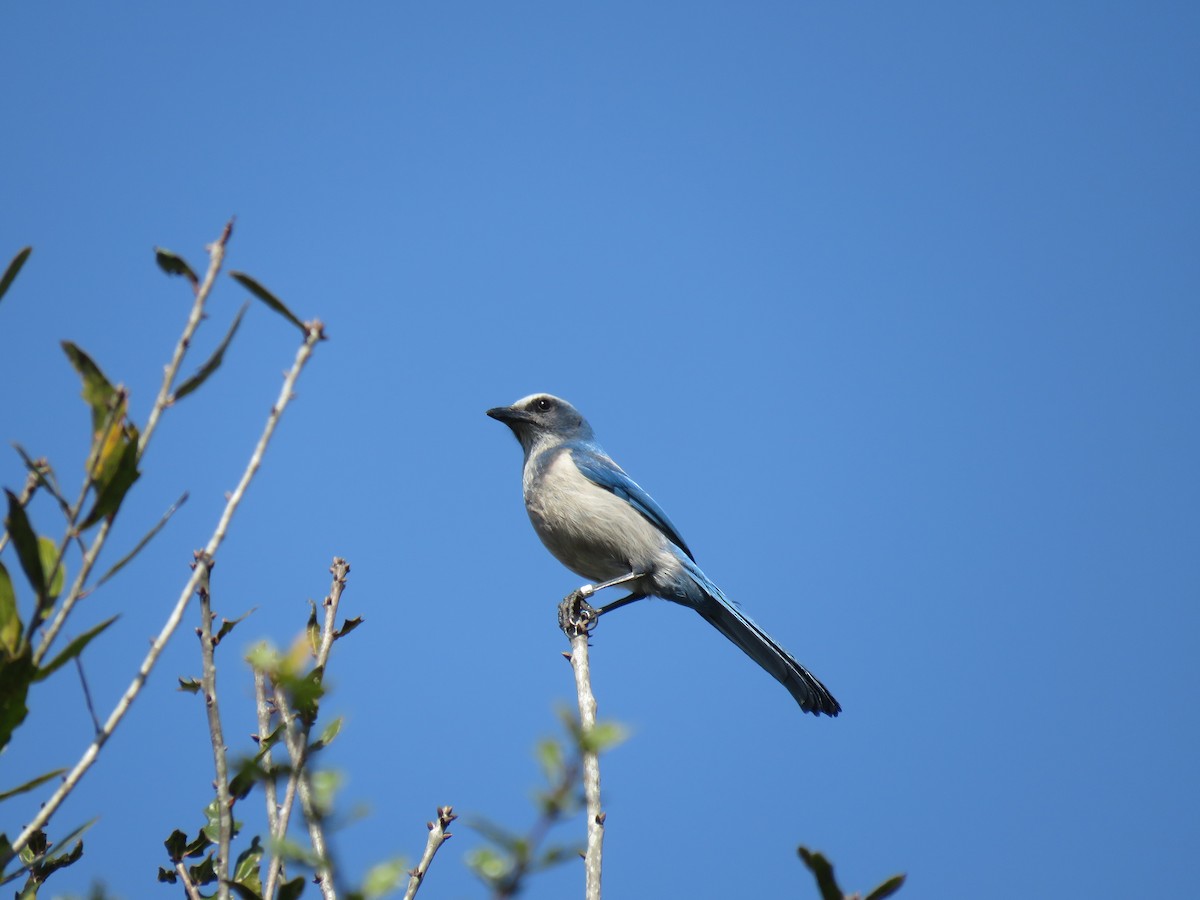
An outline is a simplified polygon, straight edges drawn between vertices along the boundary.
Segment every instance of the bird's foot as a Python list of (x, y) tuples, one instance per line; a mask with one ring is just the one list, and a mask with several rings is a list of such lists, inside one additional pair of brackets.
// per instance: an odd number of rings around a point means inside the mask
[(558, 610), (558, 619), (560, 627), (570, 640), (582, 634), (589, 634), (598, 620), (598, 611), (588, 603), (587, 599), (594, 591), (588, 591), (586, 586), (571, 593), (561, 601)]

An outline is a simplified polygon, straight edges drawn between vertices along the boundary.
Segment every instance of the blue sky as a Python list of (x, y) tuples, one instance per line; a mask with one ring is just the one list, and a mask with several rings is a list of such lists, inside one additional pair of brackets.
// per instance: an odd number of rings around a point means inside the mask
[[(329, 328), (218, 562), (213, 601), (226, 617), (258, 608), (222, 647), (220, 675), (231, 747), (245, 750), (253, 714), (242, 652), (259, 638), (290, 642), (337, 553), (353, 564), (343, 609), (367, 622), (335, 652), (329, 710), (348, 717), (328, 760), (345, 773), (344, 809), (365, 801), (371, 812), (336, 838), (352, 869), (401, 852), (415, 860), (436, 804), (524, 827), (532, 820), (533, 746), (574, 694), (553, 609), (578, 582), (540, 547), (520, 506), (518, 445), (484, 410), (541, 389), (567, 397), (588, 416), (608, 450), (670, 513), (707, 573), (829, 686), (846, 710), (835, 722), (801, 715), (786, 693), (687, 609), (642, 602), (603, 622), (591, 656), (601, 715), (626, 723), (633, 737), (603, 761), (608, 821), (605, 885), (612, 897), (817, 896), (794, 851), (801, 842), (829, 853), (849, 890), (906, 870), (911, 897), (1181, 896), (1195, 881), (1200, 616), (1200, 253), (1200, 12), (1193, 3), (1113, 4), (380, 4), (355, 8), (139, 5), (10, 8), (0, 40), (0, 257), (32, 243), (35, 253), (0, 310), (0, 415), (5, 433), (74, 479), (87, 444), (86, 412), (57, 341), (74, 339), (132, 391), (133, 414), (143, 420), (189, 303), (186, 288), (155, 269), (151, 247), (165, 245), (201, 266), (204, 246), (237, 214), (229, 261)], [(123, 613), (84, 659), (98, 708), (109, 710), (181, 587), (247, 457), (294, 349), (295, 331), (255, 306), (214, 380), (168, 415), (110, 545), (113, 560), (186, 488), (192, 497), (143, 562), (87, 601), (77, 627)], [(125, 899), (178, 894), (153, 882), (168, 832), (198, 826), (212, 772), (203, 709), (174, 679), (200, 672), (192, 612), (126, 724), (53, 826), (61, 832), (99, 812), (82, 861), (49, 887), (81, 892), (96, 878)], [(34, 713), (0, 763), (3, 787), (78, 758), (92, 732), (75, 679), (38, 686)], [(460, 861), (479, 839), (463, 826), (438, 858), (421, 897), (476, 897), (484, 893)], [(214, 346), (245, 292), (226, 279), (196, 350)], [(583, 876), (572, 866), (532, 882), (529, 898), (572, 896)], [(0, 811), (11, 835), (33, 808), (11, 800)], [(0, 482), (21, 484), (20, 460), (0, 453)]]

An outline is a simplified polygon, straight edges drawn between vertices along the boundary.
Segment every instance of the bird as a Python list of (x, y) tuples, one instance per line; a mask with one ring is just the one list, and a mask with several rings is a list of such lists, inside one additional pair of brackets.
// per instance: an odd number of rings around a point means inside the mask
[(607, 587), (622, 585), (632, 593), (595, 611), (599, 615), (650, 595), (692, 608), (787, 689), (805, 713), (837, 717), (842, 708), (826, 687), (736, 605), (700, 569), (690, 548), (662, 508), (603, 451), (586, 419), (569, 402), (547, 393), (534, 393), (509, 406), (487, 409), (486, 415), (507, 425), (524, 448), (523, 497), (529, 518), (541, 542), (565, 567), (593, 583), (581, 589), (585, 597)]

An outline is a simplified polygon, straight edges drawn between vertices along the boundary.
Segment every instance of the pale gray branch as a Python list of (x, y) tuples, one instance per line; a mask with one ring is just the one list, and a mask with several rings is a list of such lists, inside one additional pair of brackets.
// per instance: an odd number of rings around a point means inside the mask
[(213, 558), (207, 554), (199, 553), (194, 565), (205, 570), (198, 588), (201, 608), (201, 625), (199, 632), (202, 654), (202, 682), (214, 759), (215, 779), (219, 818), (216, 870), (218, 878), (217, 898), (228, 900), (230, 893), (229, 885), (230, 849), (233, 825), (226, 750), (219, 709), (216, 680), (215, 645), (212, 626), (213, 616), (211, 606), (210, 587)]
[(458, 817), (453, 814), (451, 806), (437, 807), (437, 817), (434, 821), (427, 823), (429, 833), (426, 846), (420, 863), (409, 872), (410, 880), (403, 900), (413, 900), (419, 889), (436, 853), (443, 843), (453, 835), (445, 829)]
[[(320, 814), (312, 800), (311, 784), (307, 773), (309, 726), (298, 722), (292, 712), (286, 694), (277, 684), (274, 689), (275, 706), (283, 724), (282, 735), (291, 760), (291, 771), (285, 792), (284, 801), (269, 832), (277, 840), (285, 838), (295, 798), (299, 796), (315, 854), (322, 862), (316, 876), (325, 900), (335, 900), (336, 891)], [(336, 617), (350, 567), (345, 558), (335, 557), (329, 569), (333, 577), (330, 592), (323, 602), (324, 619), (321, 630), (321, 640), (316, 649), (316, 667), (322, 679), (337, 632)], [(271, 855), (263, 896), (267, 900), (271, 900), (280, 874), (280, 863)], [(262, 713), (264, 702), (260, 700), (260, 733), (264, 727)], [(256, 691), (260, 676), (256, 672)]]
[(183, 861), (176, 862), (176, 871), (183, 885), (189, 900), (203, 900), (197, 888), (189, 876)]
[(588, 640), (595, 613), (586, 603), (583, 593), (577, 590), (563, 600), (559, 610), (559, 621), (571, 644), (570, 660), (576, 684), (581, 730), (584, 739), (582, 748), (583, 776), (587, 810), (587, 842), (585, 858), (586, 900), (600, 900), (605, 815), (601, 807), (600, 776), (598, 752), (585, 740), (596, 725), (597, 702), (591, 688)]

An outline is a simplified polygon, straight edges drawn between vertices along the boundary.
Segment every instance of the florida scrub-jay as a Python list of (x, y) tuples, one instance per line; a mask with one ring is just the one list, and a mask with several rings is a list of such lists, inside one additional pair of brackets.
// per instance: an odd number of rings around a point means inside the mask
[(806, 712), (836, 716), (842, 709), (827, 688), (738, 608), (698, 567), (688, 546), (660, 506), (603, 451), (586, 421), (570, 403), (548, 394), (533, 394), (508, 407), (491, 408), (486, 414), (511, 428), (524, 450), (523, 491), (526, 509), (537, 534), (553, 555), (569, 569), (600, 587), (622, 584), (633, 593), (599, 612), (651, 595), (693, 608), (784, 686)]

